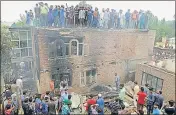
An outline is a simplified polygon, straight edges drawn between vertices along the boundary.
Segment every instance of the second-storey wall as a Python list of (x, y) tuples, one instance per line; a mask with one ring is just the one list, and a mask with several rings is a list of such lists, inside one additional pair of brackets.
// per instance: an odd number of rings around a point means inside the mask
[[(92, 30), (88, 29), (90, 30), (82, 30), (81, 29), (81, 33), (84, 38), (84, 42), (85, 46), (83, 49), (85, 54), (82, 56), (70, 56), (68, 59), (69, 61), (72, 65), (72, 87), (78, 88), (81, 89), (85, 89), (84, 85), (85, 86), (89, 87), (89, 85), (86, 85), (86, 71), (94, 69), (96, 69), (96, 77), (95, 82), (100, 83), (114, 85), (114, 81), (115, 77), (114, 74), (117, 73), (121, 78), (122, 83), (124, 83), (128, 74), (128, 71), (134, 71), (135, 69), (135, 65), (138, 63), (146, 61), (149, 59), (149, 55), (151, 55), (153, 51), (154, 41), (155, 35), (155, 31), (144, 32), (134, 31), (128, 31), (130, 30), (125, 31), (101, 30), (102, 31), (96, 30)], [(39, 45), (40, 65), (41, 69), (49, 68), (49, 66), (47, 60), (47, 55), (45, 47), (45, 43), (42, 43), (42, 36), (38, 37), (39, 41)], [(44, 88), (49, 86), (50, 71), (48, 74), (46, 71), (45, 76), (43, 72), (40, 75), (40, 80), (41, 78), (40, 84), (44, 84), (42, 85), (41, 85), (45, 90), (50, 88)], [(84, 74), (84, 76), (85, 84), (81, 84), (81, 75)], [(73, 30), (75, 34), (79, 34), (80, 30)], [(44, 81), (47, 80), (47, 82)]]

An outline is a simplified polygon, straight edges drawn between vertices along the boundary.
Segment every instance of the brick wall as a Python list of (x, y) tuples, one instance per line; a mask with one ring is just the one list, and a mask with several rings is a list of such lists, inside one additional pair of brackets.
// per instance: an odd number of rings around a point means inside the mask
[(46, 44), (47, 38), (45, 36), (45, 32), (47, 31), (40, 29), (38, 33), (37, 39), (38, 38), (39, 51), (40, 67), (40, 93), (42, 93), (50, 90), (49, 84), (50, 80), (50, 72), (48, 71), (44, 71), (46, 70), (50, 70), (50, 68), (48, 58), (48, 48)]
[(141, 85), (142, 76), (142, 72), (145, 72), (152, 75), (157, 77), (161, 79), (163, 79), (163, 86), (162, 90), (165, 101), (172, 100), (170, 99), (175, 100), (175, 73), (170, 72), (172, 73), (170, 73), (159, 68), (153, 67), (146, 64), (138, 64), (137, 67), (135, 78), (136, 81)]
[[(73, 30), (75, 35), (80, 35), (80, 34), (84, 36), (84, 44), (87, 44), (87, 48), (83, 50), (87, 52), (87, 56), (72, 56), (68, 59), (72, 64), (72, 87), (75, 87), (84, 89), (84, 87), (80, 87), (80, 76), (81, 72), (85, 72), (85, 71), (95, 67), (97, 70), (97, 82), (100, 83), (114, 85), (114, 77), (115, 71), (121, 78), (122, 83), (124, 82), (128, 72), (128, 67), (127, 68), (128, 63), (129, 62), (127, 61), (132, 59), (134, 63), (133, 64), (134, 68), (130, 68), (135, 70), (135, 63), (142, 62), (140, 61), (148, 60), (149, 54), (149, 53), (153, 52), (154, 41), (155, 35), (155, 31), (143, 32), (136, 31), (132, 31), (128, 30), (129, 31), (121, 30), (123, 31), (111, 30), (102, 30), (100, 31), (91, 29), (87, 30)], [(43, 43), (44, 37), (42, 30), (39, 34), (39, 45), (40, 65), (41, 69), (47, 68), (49, 69), (47, 58), (49, 58), (46, 56), (47, 52), (45, 44)], [(42, 73), (42, 76), (39, 77), (45, 81), (49, 74), (45, 74), (44, 76)], [(44, 85), (42, 86), (46, 87), (49, 85)], [(113, 62), (117, 63), (115, 64), (111, 63)], [(42, 78), (43, 75), (44, 77)]]

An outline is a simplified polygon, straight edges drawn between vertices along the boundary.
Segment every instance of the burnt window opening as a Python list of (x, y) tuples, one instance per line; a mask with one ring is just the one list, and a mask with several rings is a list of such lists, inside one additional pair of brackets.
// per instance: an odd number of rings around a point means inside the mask
[(56, 45), (57, 51), (56, 49), (57, 55), (58, 56), (63, 56), (63, 47), (59, 44)]
[(83, 44), (79, 44), (79, 55), (83, 55)]
[(86, 71), (86, 84), (90, 84), (94, 82), (96, 82), (96, 76), (97, 74), (96, 69), (94, 69)]
[(77, 55), (78, 47), (77, 49), (78, 43), (77, 41), (72, 41), (71, 44), (71, 55)]
[(65, 44), (66, 48), (66, 54), (68, 57), (69, 53), (69, 44)]

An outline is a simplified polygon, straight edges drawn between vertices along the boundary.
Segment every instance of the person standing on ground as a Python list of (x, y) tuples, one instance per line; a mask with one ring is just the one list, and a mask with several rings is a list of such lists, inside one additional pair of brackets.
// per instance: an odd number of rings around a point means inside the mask
[(60, 94), (58, 94), (58, 98), (56, 102), (57, 102), (56, 105), (56, 109), (58, 110), (56, 110), (58, 114), (59, 112), (59, 115), (62, 111), (62, 99)]
[(149, 94), (147, 98), (147, 114), (150, 115), (153, 111), (153, 105), (154, 101), (153, 88), (149, 88), (150, 93)]
[(88, 100), (87, 101), (87, 106), (86, 110), (88, 111), (88, 115), (89, 115), (93, 112), (91, 110), (91, 105), (97, 104), (96, 103), (96, 101), (93, 97), (93, 95), (90, 95)]
[(43, 115), (48, 115), (48, 106), (49, 98), (47, 97), (45, 97), (43, 101), (42, 99), (41, 108), (41, 110)]
[(18, 85), (17, 87), (16, 82), (15, 80), (11, 86), (11, 89), (12, 93), (18, 93)]
[(147, 96), (149, 93), (149, 87), (148, 89), (149, 85), (150, 84), (145, 84), (144, 88), (144, 92), (145, 92)]
[(10, 86), (9, 85), (5, 91), (4, 95), (7, 100), (10, 96), (11, 97), (12, 94)]
[(19, 105), (19, 103), (17, 99), (17, 95), (15, 94), (12, 99), (12, 104), (14, 107), (14, 115), (18, 115)]
[(140, 90), (138, 83), (135, 81), (134, 84), (135, 85), (134, 88), (134, 92), (133, 96), (134, 106), (137, 107), (137, 99), (138, 101), (137, 96), (138, 98), (137, 94)]
[(115, 81), (116, 87), (116, 91), (119, 92), (120, 86), (120, 76), (117, 75), (117, 73), (115, 73)]
[(103, 99), (101, 94), (98, 94), (98, 97), (97, 102), (96, 102), (101, 110), (102, 111), (98, 114), (103, 115), (104, 113), (104, 99)]
[(23, 85), (22, 76), (20, 76), (20, 78), (16, 80), (16, 84), (18, 87), (18, 91), (21, 96), (23, 93)]
[(29, 113), (30, 115), (34, 115), (34, 112), (35, 106), (33, 102), (33, 98), (31, 96), (29, 99)]
[(160, 89), (158, 98), (159, 102), (159, 109), (161, 109), (163, 107), (164, 103), (164, 98), (162, 94), (162, 91)]
[(119, 85), (121, 86), (121, 89), (119, 95), (119, 102), (122, 103), (124, 102), (126, 90), (124, 86), (124, 84)]
[(50, 102), (46, 102), (48, 106), (48, 114), (51, 115), (56, 115), (56, 109), (55, 105), (56, 105), (53, 98), (50, 98)]
[(174, 115), (175, 112), (176, 114), (176, 109), (174, 105), (174, 101), (172, 100), (169, 101), (169, 106), (167, 108), (166, 106), (164, 110), (165, 112), (166, 113), (169, 115)]
[(145, 92), (144, 93), (144, 89), (145, 88), (141, 87), (141, 91), (137, 93), (138, 97), (137, 106), (138, 113), (139, 111), (143, 111), (143, 107), (145, 103), (145, 100), (147, 96)]
[(29, 101), (27, 97), (24, 101), (24, 104), (23, 102), (22, 106), (24, 113), (24, 115), (30, 115), (29, 110), (29, 106), (28, 101)]
[(118, 115), (119, 110), (122, 108), (120, 104), (119, 103), (119, 99), (115, 99), (115, 101), (114, 102), (110, 102), (108, 105), (109, 110), (110, 108), (111, 114), (112, 115)]

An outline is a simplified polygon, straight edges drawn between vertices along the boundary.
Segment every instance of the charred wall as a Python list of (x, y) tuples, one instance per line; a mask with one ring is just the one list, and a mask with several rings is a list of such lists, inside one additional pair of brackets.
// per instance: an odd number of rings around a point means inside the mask
[[(134, 71), (137, 63), (140, 63), (148, 60), (150, 55), (153, 53), (154, 40), (155, 36), (155, 31), (151, 31), (145, 32), (125, 30), (121, 31), (113, 30), (107, 30), (87, 29), (77, 30), (79, 29), (68, 30), (71, 31), (66, 34), (62, 35), (58, 32), (62, 30), (53, 30), (59, 35), (53, 39), (61, 39), (65, 42), (69, 40), (70, 41), (76, 38), (80, 46), (76, 48), (82, 49), (82, 55), (77, 50), (77, 55), (70, 53), (67, 55), (61, 57), (63, 58), (54, 59), (52, 62), (50, 59), (47, 52), (49, 52), (48, 45), (49, 41), (46, 43), (44, 43), (44, 39), (48, 39), (49, 37), (45, 38), (50, 34), (44, 32), (48, 31), (50, 30), (42, 30), (39, 33), (39, 44), (40, 66), (41, 70), (47, 67), (49, 71), (44, 76), (44, 73), (40, 73), (41, 81), (39, 82), (43, 84), (42, 79), (46, 81), (50, 78), (51, 80), (51, 74), (54, 73), (52, 68), (58, 63), (57, 60), (60, 60), (61, 62), (65, 62), (62, 67), (64, 67), (65, 63), (70, 66), (68, 67), (71, 71), (71, 86), (74, 88), (80, 89), (88, 87), (95, 83), (100, 83), (114, 85), (114, 74), (116, 73), (121, 77), (121, 81), (124, 83), (128, 75), (129, 71)], [(64, 44), (71, 48), (71, 42), (67, 42), (68, 43)], [(79, 40), (79, 38), (82, 38), (82, 44)], [(46, 83), (45, 85), (41, 87), (47, 87)], [(42, 33), (46, 33), (44, 34), (42, 38)], [(46, 80), (45, 77), (49, 77)], [(61, 59), (64, 60), (66, 61), (61, 61)], [(67, 50), (70, 52), (72, 50)], [(56, 34), (52, 35), (56, 36)], [(60, 70), (63, 71), (65, 70)]]

